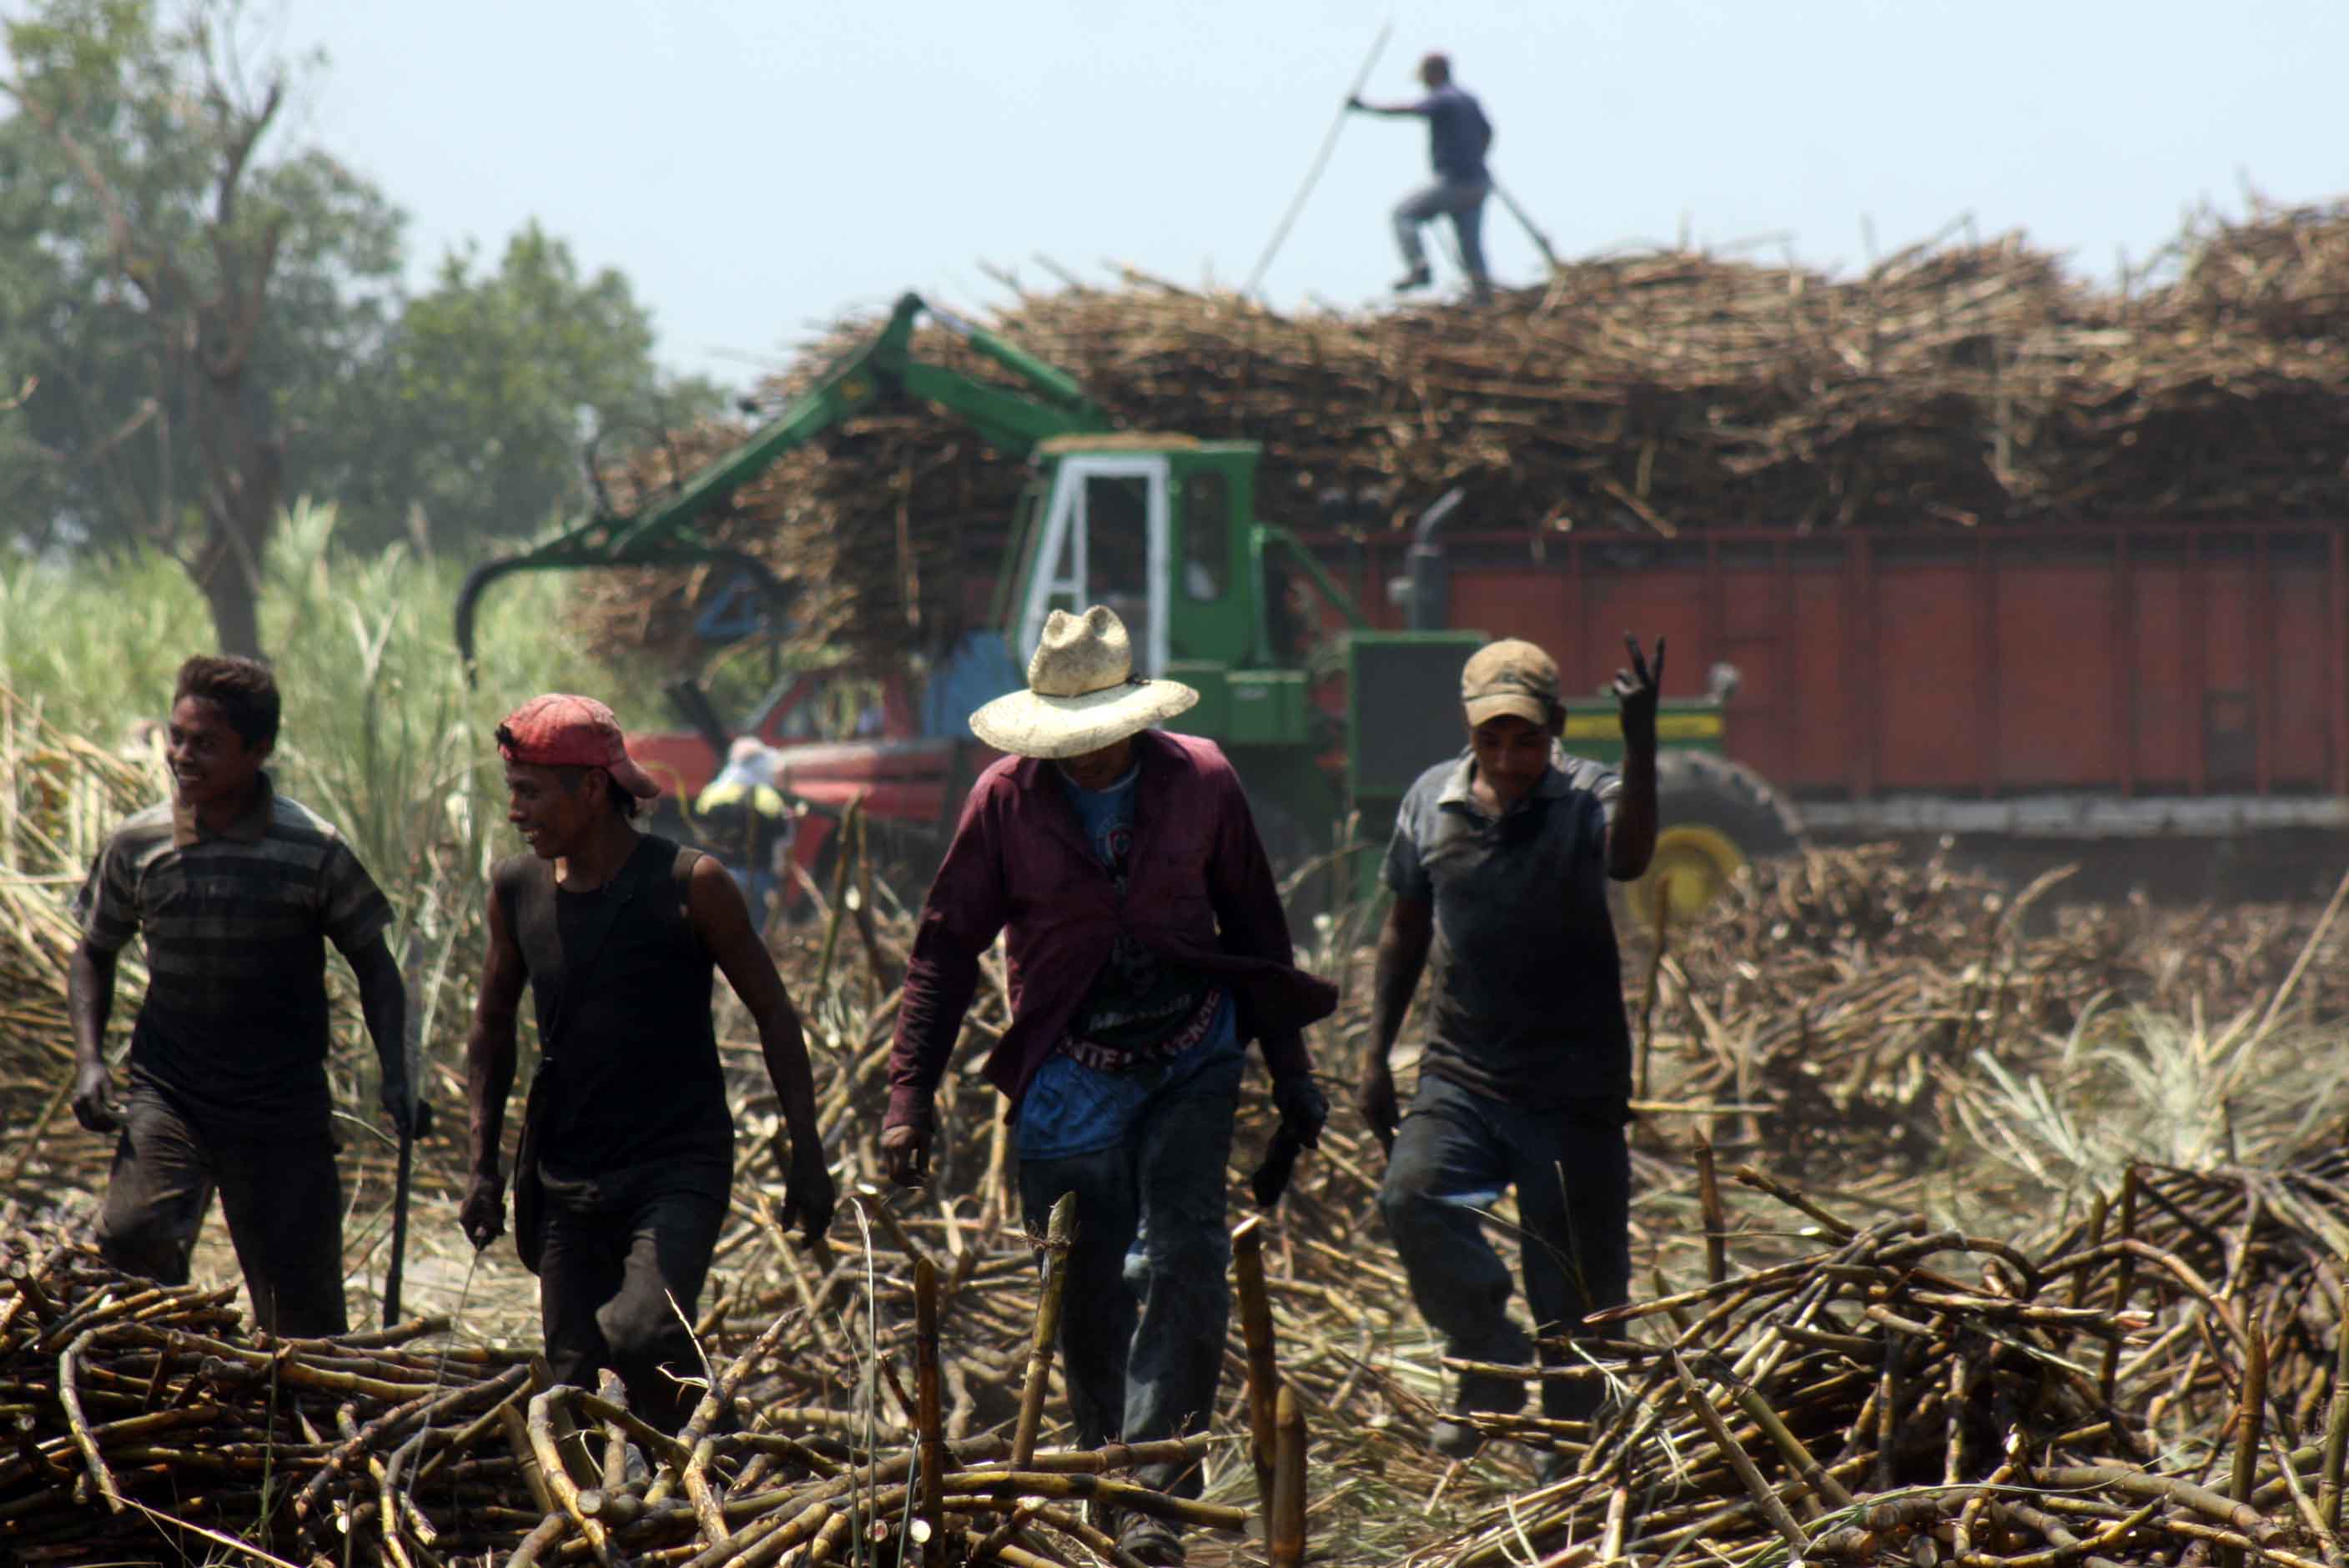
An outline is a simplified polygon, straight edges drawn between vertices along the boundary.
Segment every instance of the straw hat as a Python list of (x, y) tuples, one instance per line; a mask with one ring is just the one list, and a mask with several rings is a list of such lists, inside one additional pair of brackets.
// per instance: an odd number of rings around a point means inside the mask
[(970, 716), (970, 727), (982, 741), (1002, 752), (1031, 758), (1061, 760), (1100, 749), (1189, 709), (1200, 695), (1188, 685), (1133, 676), (1131, 644), (1122, 620), (1108, 608), (1096, 605), (1079, 616), (1057, 609), (1050, 615), (1029, 668), (1029, 689), (995, 699)]

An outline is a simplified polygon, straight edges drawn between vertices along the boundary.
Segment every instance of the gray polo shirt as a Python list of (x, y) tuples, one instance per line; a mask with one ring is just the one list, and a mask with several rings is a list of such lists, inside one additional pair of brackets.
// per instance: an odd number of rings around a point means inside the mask
[(1433, 904), (1434, 928), (1426, 1004), (1423, 1068), (1479, 1094), (1539, 1107), (1630, 1098), (1630, 1042), (1607, 889), (1606, 832), (1621, 783), (1611, 770), (1558, 750), (1542, 780), (1503, 816), (1492, 819), (1471, 798), (1475, 762), (1468, 753), (1423, 773), (1402, 801), (1383, 875), (1397, 897)]

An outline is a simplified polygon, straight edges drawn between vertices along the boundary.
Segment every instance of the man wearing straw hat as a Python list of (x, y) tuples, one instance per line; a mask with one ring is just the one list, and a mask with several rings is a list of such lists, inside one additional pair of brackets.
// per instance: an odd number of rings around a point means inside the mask
[[(1228, 1315), (1226, 1171), (1247, 1040), (1259, 1044), (1284, 1127), (1310, 1148), (1326, 1117), (1300, 1031), (1335, 1007), (1334, 987), (1297, 968), (1279, 895), (1237, 774), (1212, 741), (1154, 729), (1198, 700), (1187, 686), (1134, 676), (1126, 628), (1111, 610), (1050, 615), (1029, 669), (1029, 688), (984, 706), (969, 720), (979, 739), (1006, 753), (977, 779), (923, 911), (901, 1003), (882, 1148), (897, 1181), (918, 1182), (936, 1136), (933, 1101), (990, 945), (1003, 933), (1013, 1020), (985, 1064), (1016, 1121), (1021, 1200), (1029, 1224), (1040, 1232), (1057, 1199), (1074, 1193), (1079, 1222), (1060, 1338), (1072, 1411), (1083, 1444), (1150, 1441), (1203, 1430), (1214, 1409)], [(1181, 1562), (1180, 1541), (1161, 1522), (1135, 1519), (1122, 1543), (1143, 1562)], [(1145, 1468), (1147, 1484), (1196, 1496), (1196, 1466)]]
[[(1378, 944), (1370, 1059), (1357, 1106), (1390, 1151), (1380, 1202), (1420, 1310), (1456, 1358), (1512, 1366), (1566, 1359), (1559, 1344), (1588, 1312), (1621, 1303), (1629, 1285), (1630, 1043), (1606, 882), (1638, 879), (1652, 856), (1656, 832), (1656, 710), (1665, 648), (1660, 639), (1652, 669), (1628, 635), (1630, 665), (1614, 683), (1625, 749), (1620, 776), (1560, 748), (1565, 714), (1555, 662), (1534, 644), (1506, 639), (1477, 650), (1463, 670), (1467, 748), (1422, 775), (1402, 805), (1384, 872), (1394, 900)], [(1507, 1317), (1508, 1272), (1483, 1233), (1483, 1212), (1514, 1184), (1532, 1337)], [(1433, 952), (1419, 1087), (1406, 1116), (1400, 1110), (1388, 1057)], [(1471, 1374), (1459, 1378), (1454, 1414), (1514, 1412), (1526, 1398), (1522, 1381)], [(1597, 1380), (1544, 1380), (1544, 1414), (1554, 1420), (1588, 1421), (1600, 1401)], [(1432, 1444), (1444, 1457), (1466, 1458), (1482, 1440), (1474, 1422), (1449, 1418), (1435, 1424)]]

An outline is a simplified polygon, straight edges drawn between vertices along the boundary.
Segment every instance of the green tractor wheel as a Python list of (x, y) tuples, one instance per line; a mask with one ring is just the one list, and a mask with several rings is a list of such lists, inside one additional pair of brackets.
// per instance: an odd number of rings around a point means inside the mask
[(1625, 889), (1630, 915), (1644, 929), (1653, 929), (1661, 903), (1674, 929), (1692, 923), (1752, 860), (1788, 852), (1799, 845), (1802, 827), (1791, 805), (1750, 769), (1713, 753), (1666, 750), (1658, 760), (1659, 832), (1656, 849), (1646, 874)]

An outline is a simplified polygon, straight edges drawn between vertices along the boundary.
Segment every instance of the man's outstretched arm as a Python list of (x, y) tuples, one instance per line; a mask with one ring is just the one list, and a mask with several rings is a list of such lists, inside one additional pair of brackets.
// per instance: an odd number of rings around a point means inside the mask
[(1657, 714), (1665, 655), (1665, 639), (1658, 638), (1652, 669), (1636, 640), (1625, 634), (1630, 668), (1619, 671), (1612, 688), (1617, 699), (1624, 745), (1620, 793), (1615, 804), (1607, 836), (1607, 870), (1611, 879), (1621, 882), (1635, 881), (1645, 873), (1652, 857), (1660, 827), (1657, 794)]
[(706, 855), (694, 864), (688, 890), (688, 913), (693, 928), (758, 1026), (766, 1068), (778, 1097), (791, 1147), (782, 1224), (800, 1223), (810, 1245), (817, 1244), (829, 1227), (836, 1199), (817, 1123), (814, 1086), (802, 1022), (771, 955), (756, 934), (741, 889), (716, 859)]
[(412, 1082), (407, 1047), (408, 998), (402, 975), (386, 939), (379, 934), (347, 957), (358, 985), (361, 1011), (379, 1062), (380, 1102), (394, 1129), (404, 1137), (415, 1136), (420, 1087)]
[(110, 1015), (116, 979), (117, 950), (95, 948), (86, 940), (76, 946), (68, 962), (67, 1015), (75, 1047), (76, 1076), (72, 1104), (77, 1119), (89, 1131), (104, 1133), (119, 1130), (120, 1108), (114, 1097), (112, 1081), (103, 1056), (104, 1033)]
[(517, 1052), (516, 1016), (528, 973), (519, 948), (506, 923), (502, 901), (493, 894), (489, 903), (488, 949), (467, 1045), (467, 1091), (471, 1180), (460, 1210), (460, 1223), (477, 1251), (503, 1233), (505, 1184), (499, 1157), (504, 1114), (515, 1074)]
[(983, 781), (970, 797), (923, 907), (903, 987), (888, 1073), (890, 1098), (881, 1138), (881, 1150), (893, 1181), (906, 1186), (923, 1181), (936, 1131), (932, 1095), (947, 1065), (978, 982), (980, 959), (1004, 927), (1009, 912), (991, 794), (1008, 786)]
[(1433, 944), (1433, 905), (1426, 901), (1397, 896), (1382, 925), (1376, 950), (1370, 1040), (1363, 1075), (1357, 1095), (1357, 1108), (1383, 1146), (1391, 1146), (1401, 1117), (1390, 1057), (1409, 1011)]

